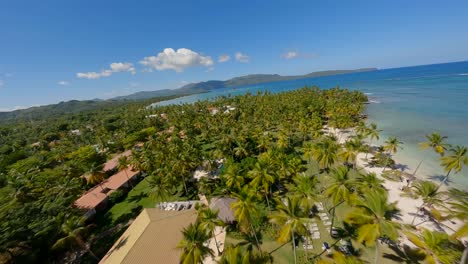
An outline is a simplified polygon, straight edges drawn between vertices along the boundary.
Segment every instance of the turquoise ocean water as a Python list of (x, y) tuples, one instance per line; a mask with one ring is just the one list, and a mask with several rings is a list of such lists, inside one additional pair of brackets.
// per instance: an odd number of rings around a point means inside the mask
[[(434, 132), (438, 132), (448, 137), (448, 143), (468, 146), (468, 62), (463, 62), (429, 65), (381, 70), (369, 72), (275, 82), (239, 87), (220, 89), (212, 92), (184, 97), (159, 103), (161, 105), (180, 103), (190, 103), (199, 100), (211, 99), (221, 95), (235, 95), (262, 90), (267, 90), (273, 93), (297, 89), (306, 86), (316, 85), (322, 88), (340, 87), (355, 90), (359, 90), (367, 94), (371, 102), (368, 106), (369, 121), (376, 122), (379, 128), (383, 129), (381, 141), (390, 136), (396, 136), (405, 143), (403, 149), (397, 155), (397, 161), (407, 165), (409, 173), (415, 168), (421, 159), (425, 160), (418, 172), (418, 177), (430, 178), (436, 180), (445, 172), (440, 168), (437, 156), (429, 151), (421, 151), (418, 147), (418, 143), (425, 140), (425, 135)], [(450, 184), (468, 190), (468, 167), (459, 173), (451, 176)]]

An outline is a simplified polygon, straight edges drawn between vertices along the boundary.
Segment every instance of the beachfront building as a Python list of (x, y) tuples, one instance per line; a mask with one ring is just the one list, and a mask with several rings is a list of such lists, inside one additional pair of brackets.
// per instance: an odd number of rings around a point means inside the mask
[(145, 208), (103, 258), (100, 262), (101, 264), (134, 263), (142, 264), (151, 263), (179, 263), (180, 260), (181, 250), (177, 248), (178, 243), (183, 239), (182, 230), (197, 220), (197, 212), (193, 206), (189, 209), (183, 210), (163, 210), (156, 208)]

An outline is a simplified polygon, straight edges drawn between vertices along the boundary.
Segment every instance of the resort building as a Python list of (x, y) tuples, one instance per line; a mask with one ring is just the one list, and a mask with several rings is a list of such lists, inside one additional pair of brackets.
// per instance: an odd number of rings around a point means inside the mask
[[(96, 212), (105, 208), (108, 200), (108, 196), (117, 190), (121, 189), (125, 189), (130, 186), (130, 182), (135, 180), (140, 175), (140, 171), (137, 171), (130, 167), (124, 170), (117, 172), (99, 184), (90, 189), (74, 202), (75, 207), (85, 210), (85, 217), (88, 219), (93, 216)], [(115, 156), (104, 164), (103, 169), (104, 172), (112, 172), (116, 170), (119, 163), (118, 161), (122, 156), (130, 157), (132, 153), (130, 149)], [(81, 177), (88, 179), (89, 175), (84, 175)]]
[(116, 169), (119, 163), (118, 162), (119, 158), (124, 157), (122, 156), (130, 157), (132, 153), (131, 150), (128, 150), (124, 152), (119, 154), (118, 154), (104, 164), (103, 171), (108, 172)]
[(87, 218), (89, 218), (95, 214), (99, 210), (104, 209), (106, 205), (108, 200), (108, 196), (112, 193), (117, 190), (122, 189), (129, 187), (131, 181), (136, 179), (140, 173), (140, 171), (133, 171), (130, 167), (117, 173), (92, 188), (75, 201), (74, 205), (78, 208), (82, 209), (86, 211), (85, 216)]
[(145, 208), (103, 258), (100, 262), (101, 264), (134, 263), (142, 264), (151, 263), (179, 263), (181, 250), (176, 247), (183, 237), (182, 230), (190, 224), (195, 222), (197, 218), (197, 212), (192, 206), (190, 209), (182, 210), (163, 210), (156, 208)]

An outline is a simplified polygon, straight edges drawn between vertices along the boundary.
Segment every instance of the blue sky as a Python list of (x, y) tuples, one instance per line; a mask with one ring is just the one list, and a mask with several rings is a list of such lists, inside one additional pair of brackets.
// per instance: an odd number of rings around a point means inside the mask
[[(4, 110), (76, 99), (108, 98), (143, 90), (174, 89), (186, 83), (215, 79), (222, 80), (241, 75), (255, 73), (301, 74), (319, 70), (371, 67), (385, 68), (456, 61), (468, 60), (468, 1), (367, 1), (237, 1), (215, 0), (180, 1), (87, 1), (44, 1), (0, 0), (0, 109)], [(228, 55), (230, 59), (219, 63), (221, 55)]]

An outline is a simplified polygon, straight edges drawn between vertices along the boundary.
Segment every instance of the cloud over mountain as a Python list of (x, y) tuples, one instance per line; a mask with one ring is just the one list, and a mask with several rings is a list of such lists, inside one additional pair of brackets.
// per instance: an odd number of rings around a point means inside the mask
[(177, 72), (181, 72), (185, 69), (190, 67), (199, 66), (211, 67), (214, 63), (210, 56), (203, 56), (196, 52), (186, 48), (181, 48), (176, 51), (171, 48), (166, 48), (161, 52), (154, 56), (145, 57), (140, 63), (145, 66), (149, 69), (155, 69), (159, 71), (166, 70), (173, 70)]

